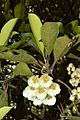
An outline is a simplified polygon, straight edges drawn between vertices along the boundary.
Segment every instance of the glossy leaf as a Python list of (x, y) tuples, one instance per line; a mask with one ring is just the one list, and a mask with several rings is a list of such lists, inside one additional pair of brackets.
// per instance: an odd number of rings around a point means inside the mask
[(42, 27), (41, 34), (42, 36), (42, 40), (47, 51), (47, 54), (50, 55), (50, 54), (53, 49), (54, 44), (57, 37), (59, 33), (59, 27), (57, 23), (55, 22), (46, 22)]
[(33, 75), (33, 74), (26, 63), (24, 63), (20, 62), (16, 67), (13, 72), (14, 75), (20, 75), (25, 76), (29, 76)]
[(65, 55), (70, 48), (70, 45), (69, 45), (71, 41), (71, 39), (70, 39), (66, 36), (62, 36), (64, 37), (60, 37), (56, 39), (54, 46), (54, 51), (53, 49), (54, 57), (54, 61), (57, 61), (58, 60)]
[(42, 24), (38, 16), (33, 13), (29, 13), (28, 17), (29, 19), (30, 25), (34, 36), (37, 44), (42, 53), (44, 54), (44, 46), (42, 41), (41, 40), (41, 30)]
[(4, 45), (8, 40), (15, 25), (18, 19), (16, 18), (12, 18), (14, 19), (9, 20), (3, 27), (0, 34), (0, 46)]
[(5, 106), (1, 108), (0, 109), (0, 120), (10, 111), (13, 107)]

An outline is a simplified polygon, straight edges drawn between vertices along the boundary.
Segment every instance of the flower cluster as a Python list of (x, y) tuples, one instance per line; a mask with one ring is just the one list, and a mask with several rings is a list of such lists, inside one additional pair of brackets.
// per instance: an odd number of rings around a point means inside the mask
[(73, 87), (77, 87), (79, 85), (80, 81), (80, 68), (75, 68), (75, 67), (71, 62), (67, 68), (69, 76), (70, 74), (71, 76), (71, 80), (70, 78), (69, 82)]
[(43, 76), (42, 74), (40, 78), (38, 75), (35, 75), (29, 78), (28, 81), (28, 85), (23, 91), (23, 96), (29, 100), (33, 101), (34, 106), (35, 105), (39, 105), (43, 104), (46, 105), (50, 105), (50, 106), (55, 104), (56, 102), (56, 95), (60, 93), (60, 88), (59, 84), (56, 83), (51, 80), (54, 79), (47, 74), (43, 74)]
[(80, 100), (80, 87), (76, 87), (78, 88), (72, 90), (71, 93), (72, 93), (69, 99), (72, 101), (76, 100)]
[(74, 88), (71, 92), (70, 98), (68, 98), (72, 101), (76, 100), (80, 100), (80, 89), (79, 85), (80, 81), (80, 68), (75, 68), (75, 66), (71, 63), (70, 63), (67, 68), (68, 74), (71, 75), (71, 80), (70, 78), (69, 82)]

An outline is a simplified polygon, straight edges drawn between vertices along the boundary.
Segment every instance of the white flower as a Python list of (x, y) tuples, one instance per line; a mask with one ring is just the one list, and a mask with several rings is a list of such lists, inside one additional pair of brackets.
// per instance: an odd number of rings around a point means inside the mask
[(79, 83), (79, 79), (77, 78), (73, 78), (69, 80), (69, 83), (73, 86), (77, 87)]
[(67, 70), (71, 75), (71, 71), (75, 71), (75, 65), (74, 67), (73, 63), (70, 63), (67, 68)]
[(52, 106), (53, 105), (56, 103), (56, 97), (54, 96), (47, 96), (46, 99), (43, 100), (43, 104), (46, 105)]
[(36, 107), (38, 105), (39, 107), (42, 103), (42, 100), (35, 98), (37, 99), (34, 99), (33, 103)]
[(77, 94), (77, 99), (80, 99), (80, 92), (78, 93)]
[(72, 78), (76, 77), (77, 74), (75, 70), (71, 75), (71, 79)]
[(74, 66), (73, 63), (71, 63), (67, 66), (70, 68), (72, 68)]
[(75, 100), (75, 96), (72, 94), (71, 93), (69, 100), (71, 100), (73, 102)]
[(80, 94), (80, 87), (77, 87), (77, 92), (79, 92)]
[(53, 82), (47, 91), (48, 94), (52, 96), (55, 96), (60, 93), (61, 89), (60, 91), (60, 87), (59, 84)]
[(71, 73), (71, 71), (68, 71), (68, 75), (72, 74)]
[(34, 76), (33, 76), (28, 79), (28, 85), (36, 88), (39, 87), (39, 79), (38, 75)]
[(41, 86), (39, 86), (36, 90), (36, 94), (37, 98), (41, 100), (45, 99), (45, 98), (47, 94), (45, 91), (45, 90), (46, 89)]
[(52, 83), (53, 78), (51, 77), (47, 74), (43, 74), (40, 78), (40, 85), (43, 87), (48, 88)]
[(73, 65), (72, 70), (73, 71), (75, 71), (75, 67)]
[(69, 73), (70, 71), (70, 67), (68, 65), (67, 70)]
[(76, 68), (76, 73), (78, 78), (79, 77), (80, 79), (80, 68)]
[(71, 91), (73, 95), (76, 95), (77, 94), (77, 90), (75, 89), (74, 89)]
[(33, 101), (35, 97), (36, 93), (36, 92), (33, 87), (27, 86), (23, 91), (23, 95), (25, 98), (29, 98), (27, 99)]

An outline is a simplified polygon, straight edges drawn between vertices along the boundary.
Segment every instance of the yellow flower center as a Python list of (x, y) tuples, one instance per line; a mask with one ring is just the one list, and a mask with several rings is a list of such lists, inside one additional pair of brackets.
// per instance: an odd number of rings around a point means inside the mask
[(33, 76), (32, 80), (33, 80), (34, 83), (37, 83), (39, 79), (38, 76)]
[(50, 87), (50, 89), (54, 89), (55, 91), (56, 87), (56, 83), (52, 83)]
[(41, 87), (38, 87), (38, 93), (42, 93), (45, 92), (43, 87), (39, 86)]
[(48, 82), (49, 78), (50, 77), (46, 74), (45, 73), (42, 77), (42, 79), (45, 81), (43, 82)]

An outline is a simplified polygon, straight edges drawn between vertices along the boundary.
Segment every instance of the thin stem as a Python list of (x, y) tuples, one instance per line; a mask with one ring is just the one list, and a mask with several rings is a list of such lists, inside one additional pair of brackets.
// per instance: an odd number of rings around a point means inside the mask
[(40, 71), (42, 70), (32, 65), (31, 67), (36, 70)]
[(47, 106), (43, 105), (42, 114), (41, 115), (41, 119), (44, 120), (45, 115), (46, 107)]
[(71, 88), (65, 83), (62, 81), (58, 79), (57, 81), (60, 83), (61, 83), (69, 89), (71, 93)]

